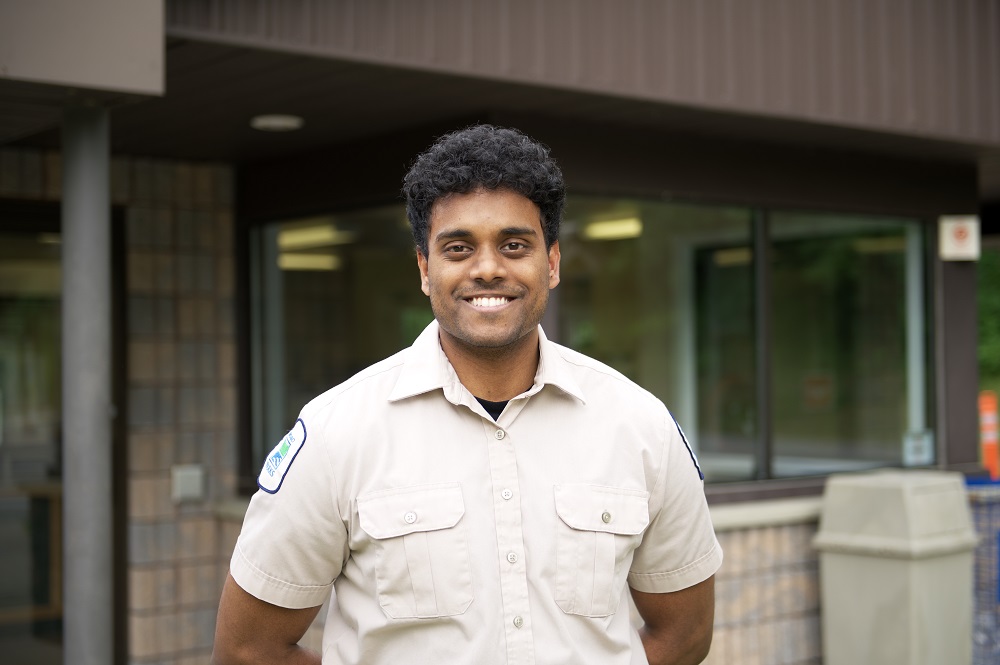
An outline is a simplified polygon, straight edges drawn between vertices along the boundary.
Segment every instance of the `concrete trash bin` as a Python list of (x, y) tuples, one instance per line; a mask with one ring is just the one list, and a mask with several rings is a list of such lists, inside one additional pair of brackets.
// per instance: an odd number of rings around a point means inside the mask
[(824, 665), (967, 665), (971, 662), (973, 550), (976, 543), (962, 474), (948, 472), (885, 470), (868, 473), (830, 476), (826, 486), (819, 530), (812, 544), (820, 551), (821, 599)]

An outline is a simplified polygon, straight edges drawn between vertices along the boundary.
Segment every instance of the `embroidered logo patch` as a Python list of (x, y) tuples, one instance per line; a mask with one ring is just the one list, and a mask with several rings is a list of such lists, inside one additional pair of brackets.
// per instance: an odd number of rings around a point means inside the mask
[(258, 485), (263, 491), (274, 494), (278, 491), (292, 463), (306, 441), (307, 435), (305, 425), (302, 419), (298, 419), (293, 427), (268, 455), (258, 479)]

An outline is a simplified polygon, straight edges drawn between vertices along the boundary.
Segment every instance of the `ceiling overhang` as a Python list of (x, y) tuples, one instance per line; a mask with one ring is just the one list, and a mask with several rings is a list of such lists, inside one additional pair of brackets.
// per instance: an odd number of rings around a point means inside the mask
[[(261, 49), (167, 37), (165, 58), (166, 74), (165, 96), (146, 98), (0, 80), (0, 142), (57, 149), (62, 108), (87, 102), (111, 107), (112, 151), (117, 154), (234, 163), (258, 162), (319, 150), (418, 127), (443, 126), (456, 119), (464, 123), (521, 115), (561, 118), (595, 124), (622, 125), (662, 134), (700, 135), (766, 143), (791, 144), (980, 165), (983, 198), (1000, 199), (1000, 149), (782, 118), (719, 111), (577, 91)], [(262, 113), (292, 114), (305, 119), (301, 130), (285, 133), (263, 132), (251, 128), (251, 118)]]

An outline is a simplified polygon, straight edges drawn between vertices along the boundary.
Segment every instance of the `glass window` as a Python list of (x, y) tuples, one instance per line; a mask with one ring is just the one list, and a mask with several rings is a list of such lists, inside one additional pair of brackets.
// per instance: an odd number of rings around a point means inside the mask
[(756, 432), (754, 299), (751, 243), (752, 219), (749, 208), (686, 205), (632, 200), (573, 197), (568, 203), (561, 239), (562, 281), (557, 289), (558, 337), (565, 344), (614, 367), (662, 399), (668, 405), (698, 451), (708, 480), (751, 478)]
[(433, 318), (427, 297), (422, 293), (412, 240), (402, 204), (348, 213), (277, 221), (257, 229), (251, 237), (252, 264), (253, 438), (253, 468), (257, 470), (265, 454), (288, 431), (305, 402), (363, 369), (409, 345)]
[(905, 220), (867, 217), (776, 212), (769, 217), (772, 240), (772, 303), (773, 475), (794, 476), (873, 466), (930, 464), (933, 460), (933, 441), (927, 425), (923, 244), (920, 224)]
[[(696, 387), (691, 391), (697, 396), (697, 426), (692, 435), (702, 457), (702, 466), (708, 481), (745, 480), (756, 476), (756, 454), (758, 435), (758, 405), (756, 361), (757, 345), (753, 251), (749, 237), (738, 239), (709, 241), (694, 250), (693, 294), (695, 331), (699, 351), (695, 357)], [(747, 221), (746, 236), (750, 232)]]
[(61, 594), (61, 432), (60, 300), (61, 284), (58, 234), (0, 232), (0, 544), (0, 631), (0, 650), (7, 662), (62, 663)]
[[(809, 475), (886, 465), (919, 465), (933, 463), (933, 437), (928, 427), (923, 230), (918, 221), (845, 215), (776, 212), (769, 215), (770, 291), (765, 294), (755, 282), (752, 211), (745, 208), (576, 197), (569, 202), (562, 242), (562, 283), (558, 289), (558, 337), (566, 344), (611, 365), (659, 396), (671, 409), (698, 451), (707, 480), (714, 482)], [(756, 369), (761, 361), (755, 312), (760, 298), (770, 301), (771, 335), (764, 346), (771, 377), (770, 400), (761, 400)], [(771, 441), (763, 441), (759, 413), (762, 404), (770, 404)], [(756, 467), (764, 449), (771, 452), (767, 470)]]
[[(575, 196), (569, 198), (561, 238), (561, 278), (543, 322), (549, 337), (613, 366), (665, 401), (684, 428), (710, 482), (811, 475), (882, 465), (932, 464), (934, 447), (929, 424), (923, 226), (918, 220), (754, 210), (744, 207)], [(402, 205), (356, 212), (270, 223), (253, 233), (254, 467), (294, 421), (298, 411), (310, 398), (409, 344), (433, 316), (421, 290)], [(767, 292), (757, 282), (755, 240), (759, 235), (768, 241)], [(758, 311), (771, 311), (769, 340), (758, 340)], [(759, 369), (765, 361), (771, 385), (769, 395), (760, 394)]]

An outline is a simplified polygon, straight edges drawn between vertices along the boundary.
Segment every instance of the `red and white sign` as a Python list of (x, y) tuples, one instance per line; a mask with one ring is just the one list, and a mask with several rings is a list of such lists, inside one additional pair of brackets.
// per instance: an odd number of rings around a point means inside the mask
[(980, 228), (978, 216), (941, 216), (939, 220), (939, 258), (946, 261), (977, 261), (980, 257)]

